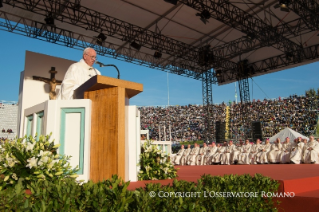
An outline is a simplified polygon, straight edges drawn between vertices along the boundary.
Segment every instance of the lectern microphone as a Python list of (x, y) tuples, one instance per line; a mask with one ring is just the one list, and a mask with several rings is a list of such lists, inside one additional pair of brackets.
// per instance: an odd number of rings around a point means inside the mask
[(111, 66), (115, 67), (118, 73), (118, 79), (120, 79), (120, 72), (118, 68), (116, 68), (118, 67), (112, 64), (104, 64), (98, 61), (96, 61), (94, 62), (100, 66), (100, 67)]

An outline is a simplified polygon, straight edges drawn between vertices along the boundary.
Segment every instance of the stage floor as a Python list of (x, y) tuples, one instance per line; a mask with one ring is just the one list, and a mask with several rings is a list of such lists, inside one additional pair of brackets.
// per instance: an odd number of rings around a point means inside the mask
[[(201, 175), (208, 174), (215, 176), (220, 176), (232, 174), (242, 175), (243, 174), (249, 174), (253, 175), (256, 173), (258, 173), (276, 180), (291, 180), (298, 179), (315, 177), (319, 177), (319, 164), (266, 164), (264, 165), (220, 165), (198, 166), (174, 166), (179, 169), (178, 171), (178, 180), (183, 180), (196, 182), (200, 177)], [(148, 180), (150, 181), (143, 181), (131, 182), (128, 189), (133, 190), (139, 187), (144, 187), (148, 183), (161, 183), (162, 185), (166, 185), (172, 182), (174, 180), (158, 180), (154, 181)]]

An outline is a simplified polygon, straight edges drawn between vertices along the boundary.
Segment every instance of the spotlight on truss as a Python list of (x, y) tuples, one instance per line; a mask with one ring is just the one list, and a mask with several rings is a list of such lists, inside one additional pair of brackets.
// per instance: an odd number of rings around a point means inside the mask
[(0, 8), (3, 7), (3, 0), (0, 0)]
[(54, 17), (53, 19), (52, 14), (50, 14), (47, 16), (46, 17), (44, 20), (46, 24), (46, 25), (53, 26), (54, 26)]
[(289, 12), (289, 10), (288, 5), (290, 4), (290, 0), (279, 0), (279, 3), (275, 5), (274, 4), (274, 8), (280, 8), (280, 10), (285, 12)]
[(96, 43), (101, 46), (102, 46), (103, 42), (105, 41), (107, 37), (102, 33), (100, 33), (97, 37)]
[(155, 59), (160, 59), (162, 57), (162, 53), (159, 51), (155, 51), (154, 56)]
[(201, 13), (197, 13), (196, 16), (199, 16), (201, 21), (205, 24), (207, 23), (209, 18), (211, 18), (211, 15), (209, 11), (205, 10), (204, 9)]
[(176, 5), (178, 0), (163, 0), (166, 2)]
[(141, 49), (141, 45), (137, 43), (134, 41), (130, 44), (130, 46), (139, 51)]

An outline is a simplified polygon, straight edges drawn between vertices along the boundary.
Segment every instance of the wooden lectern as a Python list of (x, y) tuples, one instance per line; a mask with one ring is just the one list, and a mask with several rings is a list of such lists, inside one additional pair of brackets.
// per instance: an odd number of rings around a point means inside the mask
[(125, 178), (125, 106), (129, 104), (129, 99), (134, 96), (143, 91), (143, 85), (141, 84), (99, 75), (98, 75), (91, 78), (78, 88), (75, 91), (75, 99), (90, 99), (92, 103), (91, 130), (90, 169), (90, 180), (96, 182), (101, 181), (104, 179), (110, 179), (113, 174), (116, 174), (124, 180)]

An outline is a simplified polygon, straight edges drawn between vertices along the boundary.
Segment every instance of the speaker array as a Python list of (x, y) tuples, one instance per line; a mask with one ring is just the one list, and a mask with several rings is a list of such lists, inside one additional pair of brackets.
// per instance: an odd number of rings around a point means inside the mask
[(216, 122), (216, 129), (215, 127), (216, 133), (216, 142), (221, 142), (225, 141), (225, 129), (226, 125), (225, 122), (217, 121)]
[(261, 139), (262, 141), (262, 135), (261, 122), (259, 121), (256, 121), (252, 122), (252, 136), (254, 143), (257, 139)]

